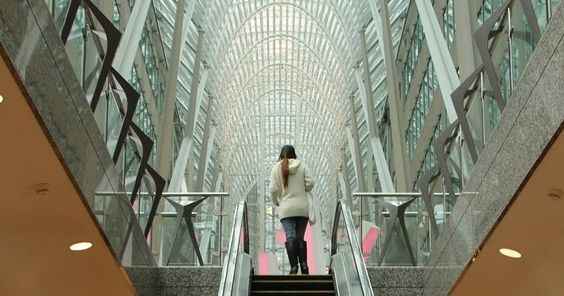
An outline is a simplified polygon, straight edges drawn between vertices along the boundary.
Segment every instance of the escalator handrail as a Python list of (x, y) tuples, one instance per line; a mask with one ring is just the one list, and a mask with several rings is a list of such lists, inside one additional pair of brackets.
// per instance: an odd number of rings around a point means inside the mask
[(339, 221), (342, 215), (345, 225), (346, 234), (351, 247), (355, 268), (359, 276), (359, 279), (364, 295), (374, 296), (366, 267), (363, 258), (359, 242), (355, 234), (353, 220), (350, 209), (344, 200), (339, 200), (337, 203), (333, 224), (331, 243), (331, 256), (337, 254), (337, 237), (339, 226)]
[(232, 295), (236, 271), (238, 257), (241, 246), (240, 238), (243, 231), (243, 252), (249, 255), (249, 243), (248, 222), (248, 218), (246, 201), (240, 201), (235, 211), (235, 215), (231, 232), (229, 246), (227, 254), (224, 260), (224, 267), (222, 270), (222, 276), (218, 295)]

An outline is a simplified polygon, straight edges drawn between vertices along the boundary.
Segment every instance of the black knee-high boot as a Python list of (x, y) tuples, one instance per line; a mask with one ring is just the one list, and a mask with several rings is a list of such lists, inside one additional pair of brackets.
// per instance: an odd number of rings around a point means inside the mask
[(290, 274), (297, 274), (298, 270), (298, 251), (299, 246), (297, 241), (295, 240), (297, 239), (291, 239), (286, 241), (286, 248), (291, 268), (290, 270)]
[(307, 244), (305, 241), (301, 240), (299, 242), (299, 248), (298, 257), (300, 262), (301, 274), (309, 274), (309, 269), (307, 263)]

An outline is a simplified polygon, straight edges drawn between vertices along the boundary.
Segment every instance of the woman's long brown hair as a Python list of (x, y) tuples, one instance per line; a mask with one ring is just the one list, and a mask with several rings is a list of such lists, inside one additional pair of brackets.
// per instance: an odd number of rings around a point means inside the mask
[(290, 145), (287, 145), (283, 146), (278, 160), (282, 160), (281, 167), (284, 188), (287, 188), (288, 184), (289, 170), (289, 159), (295, 159), (297, 158), (294, 147)]

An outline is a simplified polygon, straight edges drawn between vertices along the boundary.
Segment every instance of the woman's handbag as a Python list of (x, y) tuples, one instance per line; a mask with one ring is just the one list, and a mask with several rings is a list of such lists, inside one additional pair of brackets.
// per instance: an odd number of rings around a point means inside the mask
[(309, 223), (310, 225), (314, 225), (316, 222), (316, 216), (317, 210), (315, 200), (313, 195), (310, 191), (310, 193), (308, 193), (308, 213)]

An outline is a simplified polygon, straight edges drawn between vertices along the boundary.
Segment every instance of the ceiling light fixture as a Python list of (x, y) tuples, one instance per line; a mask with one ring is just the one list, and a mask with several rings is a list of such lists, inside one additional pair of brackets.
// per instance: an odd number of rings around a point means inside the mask
[(47, 197), (51, 190), (51, 188), (50, 184), (46, 183), (40, 183), (33, 186), (33, 189), (37, 196), (42, 197)]
[(1, 104), (4, 100), (4, 98), (1, 94), (0, 96), (0, 102)]
[(556, 201), (561, 200), (564, 196), (564, 191), (558, 188), (550, 188), (548, 192), (548, 196), (552, 198), (551, 199)]
[(512, 249), (506, 248), (502, 248), (498, 251), (503, 255), (504, 255), (508, 257), (517, 259), (522, 257), (521, 253)]
[(92, 243), (88, 242), (80, 242), (78, 243), (73, 244), (68, 248), (73, 251), (81, 251), (86, 250), (92, 247)]

